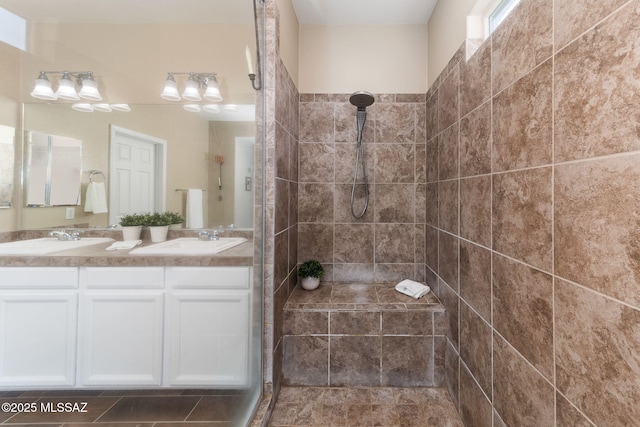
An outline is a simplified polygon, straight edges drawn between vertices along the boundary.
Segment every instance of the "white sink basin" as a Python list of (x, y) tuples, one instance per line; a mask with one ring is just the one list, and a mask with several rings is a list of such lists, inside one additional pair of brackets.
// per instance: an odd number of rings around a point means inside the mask
[(56, 237), (43, 238), (17, 241), (4, 243), (0, 243), (0, 255), (45, 255), (84, 247), (113, 242), (113, 238), (82, 238), (79, 240), (65, 241), (61, 241)]
[(232, 237), (230, 238), (220, 238), (217, 240), (209, 240), (203, 241), (196, 238), (180, 238), (150, 245), (132, 250), (129, 254), (152, 255), (209, 255), (216, 254), (246, 242), (247, 238)]

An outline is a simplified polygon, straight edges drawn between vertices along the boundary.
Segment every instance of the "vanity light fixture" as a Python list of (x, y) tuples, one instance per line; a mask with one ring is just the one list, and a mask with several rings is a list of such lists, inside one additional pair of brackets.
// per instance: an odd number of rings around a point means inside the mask
[[(175, 72), (168, 72), (163, 91), (160, 96), (164, 99), (171, 101), (179, 101), (183, 99), (194, 102), (200, 101), (204, 99), (211, 102), (221, 102), (223, 99), (221, 95), (218, 83), (216, 79), (216, 73)], [(181, 97), (178, 91), (177, 84), (174, 76), (189, 75)], [(202, 96), (199, 90), (204, 89), (204, 93)]]
[(86, 103), (75, 103), (71, 105), (71, 108), (77, 111), (84, 112), (93, 112), (95, 111), (108, 113), (113, 111), (124, 112), (130, 112), (131, 110), (128, 104), (112, 104), (98, 103), (94, 104)]
[[(57, 99), (76, 101), (83, 99), (91, 101), (100, 101), (102, 98), (99, 92), (97, 83), (94, 79), (92, 71), (85, 71), (75, 72), (64, 70), (66, 71), (40, 71), (39, 75), (35, 82), (35, 86), (31, 94), (35, 98), (52, 101)], [(46, 74), (60, 74), (62, 75), (58, 83), (58, 88), (54, 94), (51, 84)], [(80, 92), (76, 91), (75, 83), (73, 77), (80, 87)]]

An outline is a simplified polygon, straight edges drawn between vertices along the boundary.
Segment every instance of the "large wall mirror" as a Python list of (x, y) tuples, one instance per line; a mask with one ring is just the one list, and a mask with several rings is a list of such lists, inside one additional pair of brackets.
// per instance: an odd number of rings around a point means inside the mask
[[(91, 227), (106, 227), (113, 221), (108, 212), (90, 212), (85, 209), (86, 193), (92, 172), (99, 171), (104, 179), (108, 199), (116, 189), (112, 184), (111, 164), (112, 152), (111, 129), (118, 127), (166, 141), (166, 181), (163, 189), (163, 209), (185, 214), (187, 189), (203, 189), (204, 227), (233, 225), (239, 228), (251, 228), (253, 224), (253, 192), (254, 174), (253, 143), (256, 133), (255, 109), (256, 95), (247, 76), (246, 48), (255, 51), (252, 3), (221, 0), (206, 2), (188, 0), (180, 6), (181, 14), (159, 12), (152, 17), (126, 2), (129, 9), (115, 15), (102, 11), (99, 5), (71, 14), (66, 13), (65, 1), (30, 0), (26, 1), (0, 0), (1, 6), (27, 19), (29, 32), (25, 51), (4, 45), (0, 51), (0, 64), (12, 64), (12, 73), (20, 85), (18, 99), (22, 106), (22, 129), (17, 129), (19, 143), (14, 146), (22, 155), (21, 186), (8, 189), (14, 209), (19, 209), (17, 229), (28, 229), (80, 225)], [(51, 193), (41, 202), (30, 199), (33, 167), (33, 139), (28, 135), (50, 135), (81, 142), (80, 170), (71, 172), (80, 179), (80, 204), (51, 202)], [(81, 87), (73, 73), (90, 71), (102, 98), (100, 101), (42, 100), (30, 96), (42, 71), (72, 71), (71, 79), (78, 91)], [(168, 72), (174, 72), (178, 89), (181, 94), (188, 78), (178, 72), (215, 73), (222, 97), (222, 101), (168, 101), (160, 97)], [(69, 165), (54, 156), (46, 157), (53, 169), (68, 171)], [(52, 72), (46, 75), (55, 93), (63, 74)], [(3, 173), (7, 168), (3, 162), (0, 166), (0, 207), (2, 207)], [(5, 94), (9, 87), (0, 83), (0, 95), (16, 99), (16, 93)]]
[(14, 174), (15, 152), (15, 128), (10, 126), (0, 125), (0, 208), (9, 208), (12, 206), (13, 184)]

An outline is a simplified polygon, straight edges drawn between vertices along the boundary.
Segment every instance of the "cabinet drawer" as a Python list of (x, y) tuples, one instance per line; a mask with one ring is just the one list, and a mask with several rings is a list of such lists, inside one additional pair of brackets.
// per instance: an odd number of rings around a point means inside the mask
[(251, 282), (251, 267), (166, 267), (166, 285), (176, 288), (209, 289), (248, 289)]
[(81, 269), (81, 282), (86, 284), (87, 288), (94, 289), (106, 288), (111, 289), (162, 289), (164, 286), (164, 272), (163, 267), (87, 267)]
[(0, 267), (0, 288), (11, 289), (34, 288), (41, 289), (54, 288), (61, 289), (78, 288), (78, 269), (74, 267)]

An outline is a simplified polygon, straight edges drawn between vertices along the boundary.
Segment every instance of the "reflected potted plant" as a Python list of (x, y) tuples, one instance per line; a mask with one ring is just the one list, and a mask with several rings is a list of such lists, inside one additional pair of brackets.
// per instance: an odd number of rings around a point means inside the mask
[(167, 237), (168, 230), (171, 223), (171, 217), (165, 213), (156, 212), (147, 216), (146, 222), (144, 225), (148, 226), (150, 233), (152, 242), (161, 242), (166, 241)]
[(301, 285), (303, 289), (308, 290), (312, 290), (317, 289), (320, 283), (320, 279), (324, 273), (324, 269), (319, 261), (315, 260), (307, 260), (300, 265), (298, 269), (298, 274), (302, 279)]
[(184, 220), (184, 217), (180, 214), (176, 212), (172, 212), (170, 211), (165, 213), (165, 215), (169, 218), (170, 222), (169, 228), (170, 230), (182, 228)]
[(148, 214), (124, 214), (120, 219), (120, 224), (122, 228), (123, 238), (124, 241), (133, 240), (139, 240), (142, 228), (146, 223)]

